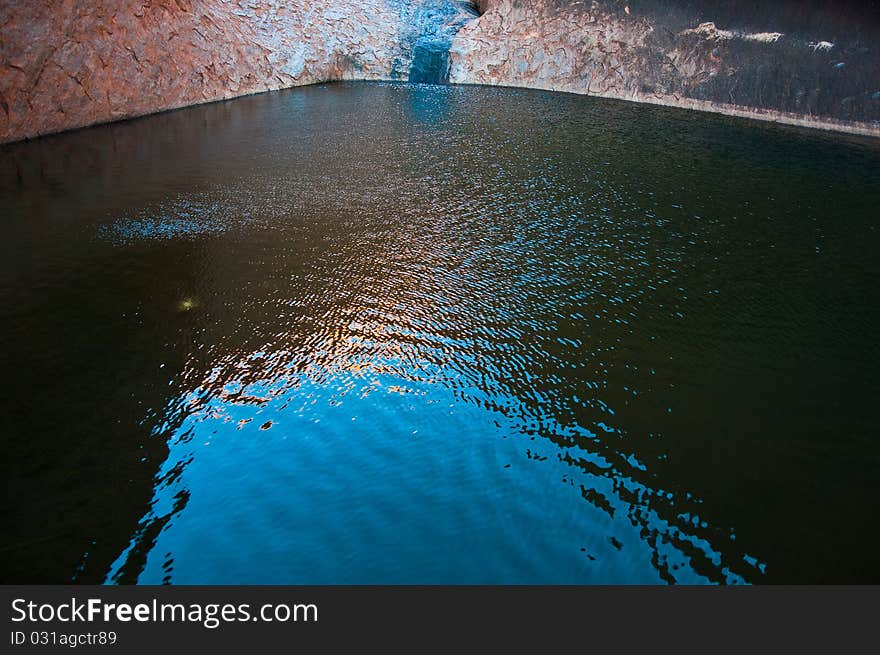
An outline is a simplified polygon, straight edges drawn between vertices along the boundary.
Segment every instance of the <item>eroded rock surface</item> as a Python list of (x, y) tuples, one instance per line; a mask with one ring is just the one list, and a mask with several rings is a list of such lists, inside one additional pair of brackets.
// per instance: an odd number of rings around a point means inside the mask
[(409, 69), (400, 33), (409, 3), (386, 0), (316, 0), (308, 2), (276, 0), (30, 0), (26, 2), (0, 0), (0, 142), (199, 103), (291, 86), (338, 79), (386, 79)]
[[(876, 18), (854, 9), (831, 15), (819, 11), (821, 3), (784, 0), (772, 8), (709, 0), (609, 0), (605, 1), (525, 0), (482, 0), (483, 16), (460, 29), (452, 45), (450, 82), (531, 87), (695, 108), (880, 135), (880, 30)], [(718, 16), (719, 24), (707, 19)]]
[(473, 3), (450, 0), (31, 0), (0, 0), (0, 143), (188, 105), (303, 84), (343, 79), (441, 81), (448, 75), (451, 82), (532, 87), (702, 109), (880, 135), (880, 19), (862, 10), (832, 10), (824, 0), (785, 0), (768, 4), (726, 0), (487, 0)]

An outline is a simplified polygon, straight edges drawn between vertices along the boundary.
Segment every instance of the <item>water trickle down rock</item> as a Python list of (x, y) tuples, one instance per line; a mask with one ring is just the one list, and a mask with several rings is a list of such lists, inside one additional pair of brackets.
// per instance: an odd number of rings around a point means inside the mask
[(447, 84), (449, 75), (449, 51), (456, 34), (466, 22), (480, 16), (474, 3), (443, 0), (426, 0), (415, 7), (412, 23), (413, 28), (412, 59), (409, 74), (409, 82), (432, 84)]

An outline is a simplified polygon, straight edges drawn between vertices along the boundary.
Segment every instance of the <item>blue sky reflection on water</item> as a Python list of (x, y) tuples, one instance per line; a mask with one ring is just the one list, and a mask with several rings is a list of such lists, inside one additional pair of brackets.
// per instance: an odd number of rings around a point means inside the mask
[(443, 373), (424, 361), (407, 371), (408, 351), (394, 357), (364, 359), (356, 338), (350, 337), (320, 364), (295, 372), (291, 352), (257, 353), (225, 369), (257, 380), (246, 384), (220, 373), (177, 403), (170, 415), (181, 424), (170, 432), (170, 454), (158, 473), (154, 498), (129, 546), (110, 568), (108, 583), (134, 573), (139, 583), (455, 583), (663, 583), (743, 582), (708, 541), (689, 532), (692, 516), (669, 513), (673, 494), (660, 494), (632, 476), (646, 470), (632, 455), (618, 458), (615, 465), (602, 455), (579, 447), (563, 448), (527, 432), (552, 431), (592, 437), (582, 427), (554, 425), (553, 416), (539, 416), (499, 388), (480, 390), (453, 378), (444, 384)]

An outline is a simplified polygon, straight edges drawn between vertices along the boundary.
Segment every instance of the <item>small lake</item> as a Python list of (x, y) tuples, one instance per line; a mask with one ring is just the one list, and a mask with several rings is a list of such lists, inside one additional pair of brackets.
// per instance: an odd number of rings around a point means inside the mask
[(289, 90), (177, 111), (0, 148), (0, 359), (4, 497), (0, 576), (3, 582), (214, 583), (642, 583), (879, 582), (880, 420), (877, 404), (880, 387), (880, 141), (596, 98), (511, 89), (346, 82)]

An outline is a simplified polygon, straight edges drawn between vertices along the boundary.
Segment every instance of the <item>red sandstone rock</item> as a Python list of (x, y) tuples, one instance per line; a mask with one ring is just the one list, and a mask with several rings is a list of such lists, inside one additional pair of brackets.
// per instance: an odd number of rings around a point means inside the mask
[(388, 78), (398, 52), (395, 48), (399, 17), (384, 0), (291, 2), (280, 0), (30, 0), (23, 2), (0, 0), (0, 142), (4, 142), (198, 103), (291, 86), (344, 78)]
[[(274, 89), (337, 79), (387, 79), (407, 76), (414, 28), (409, 22), (416, 0), (0, 0), (0, 143), (108, 121)], [(636, 100), (880, 135), (880, 103), (869, 48), (859, 71), (859, 59), (835, 63), (835, 44), (796, 43), (775, 32), (742, 34), (708, 22), (673, 31), (654, 15), (618, 2), (541, 0), (479, 0), (482, 16), (461, 28), (450, 51), (451, 82), (521, 86)]]
[(880, 102), (873, 100), (878, 68), (867, 63), (848, 83), (834, 72), (833, 57), (816, 58), (816, 44), (777, 32), (745, 32), (719, 28), (713, 23), (693, 24), (690, 29), (670, 28), (661, 11), (646, 12), (652, 2), (641, 2), (638, 6), (609, 1), (562, 2), (558, 0), (483, 0), (478, 4), (485, 14), (460, 29), (450, 51), (450, 82), (537, 88), (690, 108), (880, 136)]

